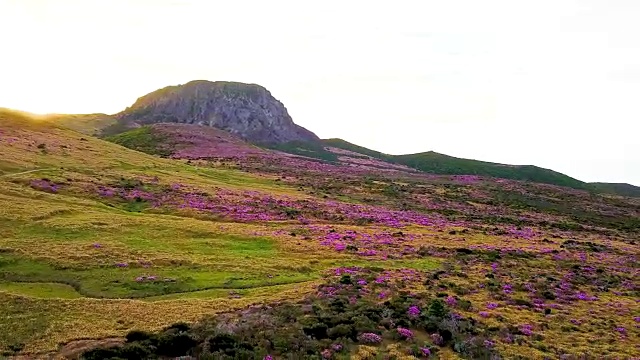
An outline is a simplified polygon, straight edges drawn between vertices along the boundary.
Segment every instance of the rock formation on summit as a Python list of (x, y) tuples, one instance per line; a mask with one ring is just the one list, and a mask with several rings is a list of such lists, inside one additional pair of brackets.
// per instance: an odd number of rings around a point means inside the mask
[(165, 87), (141, 97), (130, 107), (115, 116), (119, 119), (119, 125), (128, 128), (157, 123), (184, 123), (215, 127), (236, 135), (252, 143), (274, 144), (292, 141), (319, 141), (318, 137), (310, 131), (295, 124), (282, 103), (273, 97), (269, 91), (260, 85), (220, 81), (214, 82), (199, 80), (182, 85)]

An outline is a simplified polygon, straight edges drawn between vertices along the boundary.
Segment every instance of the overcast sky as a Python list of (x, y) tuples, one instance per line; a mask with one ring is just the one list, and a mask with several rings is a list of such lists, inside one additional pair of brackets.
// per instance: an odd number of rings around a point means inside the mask
[(237, 81), (261, 84), (286, 105), (295, 122), (323, 137), (337, 137), (391, 154), (434, 151), (460, 157), (515, 164), (533, 164), (562, 172), (585, 181), (628, 182), (640, 186), (640, 0), (526, 0), (314, 1), (282, 1), (56, 0), (0, 0), (0, 106), (40, 113), (115, 113), (132, 104), (137, 98), (160, 87), (184, 83), (196, 79)]

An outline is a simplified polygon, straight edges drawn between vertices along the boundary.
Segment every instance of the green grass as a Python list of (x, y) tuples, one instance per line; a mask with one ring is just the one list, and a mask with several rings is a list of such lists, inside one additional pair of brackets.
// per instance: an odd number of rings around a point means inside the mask
[(6, 350), (18, 351), (23, 349), (25, 345), (39, 338), (50, 328), (55, 317), (60, 315), (52, 306), (41, 301), (37, 303), (40, 306), (33, 306), (36, 301), (28, 298), (13, 296), (0, 291), (0, 300), (2, 310), (0, 318), (0, 328), (4, 329), (0, 334), (0, 349)]
[[(232, 246), (230, 252), (224, 256), (217, 256), (222, 260), (216, 264), (205, 265), (168, 258), (161, 263), (162, 258), (153, 258), (157, 264), (147, 268), (132, 262), (125, 268), (119, 268), (112, 264), (105, 264), (101, 266), (91, 266), (80, 264), (65, 264), (62, 260), (32, 259), (21, 256), (4, 254), (0, 256), (0, 271), (4, 280), (10, 282), (55, 283), (69, 285), (83, 296), (98, 298), (138, 298), (175, 293), (180, 293), (217, 288), (250, 288), (306, 281), (319, 277), (316, 272), (301, 272), (294, 269), (285, 269), (273, 261), (262, 267), (250, 267), (250, 261), (265, 261), (263, 252), (254, 249), (240, 253), (241, 247)], [(158, 280), (137, 282), (136, 278), (142, 276), (155, 276)], [(241, 257), (238, 262), (246, 265), (242, 268), (236, 267), (233, 260), (235, 256)], [(94, 257), (99, 260), (99, 254)]]
[(275, 242), (269, 239), (259, 238), (250, 239), (235, 237), (227, 237), (226, 242), (222, 244), (224, 251), (228, 251), (229, 253), (241, 256), (247, 256), (256, 258), (259, 257), (269, 257), (278, 256), (276, 249)]
[(77, 292), (74, 288), (66, 284), (54, 283), (40, 283), (0, 282), (0, 291), (12, 294), (21, 295), (38, 298), (74, 299), (84, 297)]
[[(289, 255), (279, 248), (273, 239), (181, 229), (180, 224), (192, 222), (188, 219), (143, 226), (130, 224), (111, 230), (107, 234), (98, 226), (92, 226), (73, 216), (54, 218), (48, 222), (73, 222), (77, 227), (46, 226), (41, 223), (26, 224), (15, 221), (11, 222), (14, 229), (7, 233), (5, 243), (13, 249), (0, 255), (0, 271), (5, 280), (28, 282), (57, 282), (71, 285), (84, 296), (113, 298), (154, 296), (168, 293), (187, 292), (211, 288), (250, 287), (268, 286), (273, 284), (303, 281), (312, 278), (316, 275), (284, 268), (282, 259), (294, 258), (295, 252)], [(136, 283), (136, 276), (157, 276), (158, 281)], [(160, 215), (149, 215), (139, 220), (143, 222), (164, 217)], [(128, 263), (127, 267), (117, 268), (115, 263)], [(101, 248), (93, 248), (92, 240), (100, 244)], [(153, 264), (148, 268), (142, 266), (141, 261)]]
[(156, 131), (151, 126), (145, 126), (131, 130), (115, 135), (107, 137), (106, 140), (126, 147), (135, 150), (149, 154), (164, 156), (168, 156), (172, 154), (172, 146), (170, 142), (170, 139)]

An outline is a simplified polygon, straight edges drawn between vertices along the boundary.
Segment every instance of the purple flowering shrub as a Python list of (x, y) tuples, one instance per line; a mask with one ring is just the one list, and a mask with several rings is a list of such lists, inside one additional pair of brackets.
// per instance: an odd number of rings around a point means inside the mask
[(364, 344), (378, 344), (382, 342), (382, 337), (379, 335), (374, 333), (366, 332), (361, 334), (358, 337), (358, 341)]
[(41, 179), (37, 180), (33, 180), (30, 182), (30, 186), (35, 189), (42, 191), (53, 193), (57, 193), (60, 186), (60, 185), (53, 182), (48, 179)]

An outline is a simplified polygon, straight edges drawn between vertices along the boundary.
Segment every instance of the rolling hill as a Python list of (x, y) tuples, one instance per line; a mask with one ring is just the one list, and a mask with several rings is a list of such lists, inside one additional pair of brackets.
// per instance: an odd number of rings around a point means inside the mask
[(116, 118), (110, 115), (98, 113), (92, 114), (53, 114), (39, 115), (17, 110), (5, 108), (0, 108), (0, 112), (6, 114), (11, 113), (17, 116), (21, 116), (32, 120), (36, 120), (44, 122), (48, 122), (54, 125), (66, 128), (88, 135), (93, 135), (97, 136), (101, 134), (102, 130), (113, 125), (117, 122)]
[(402, 155), (390, 155), (356, 145), (341, 139), (327, 139), (322, 140), (325, 145), (359, 153), (388, 162), (400, 164), (428, 173), (441, 174), (475, 175), (543, 183), (623, 196), (640, 197), (640, 187), (628, 184), (596, 183), (586, 183), (555, 171), (531, 165), (510, 165), (458, 158), (438, 153), (432, 151), (421, 153)]
[(425, 172), (442, 174), (475, 175), (486, 176), (509, 179), (551, 184), (570, 187), (578, 189), (585, 189), (586, 187), (584, 183), (568, 176), (551, 170), (529, 165), (510, 165), (493, 163), (475, 160), (458, 158), (434, 152), (419, 153), (395, 156), (392, 159), (398, 162)]

